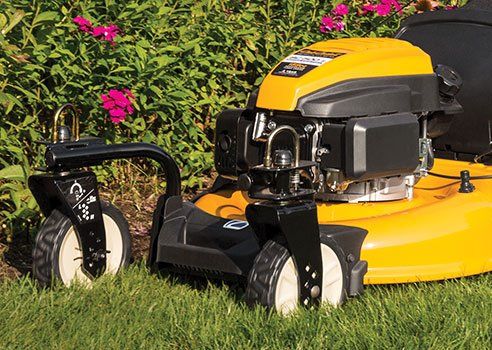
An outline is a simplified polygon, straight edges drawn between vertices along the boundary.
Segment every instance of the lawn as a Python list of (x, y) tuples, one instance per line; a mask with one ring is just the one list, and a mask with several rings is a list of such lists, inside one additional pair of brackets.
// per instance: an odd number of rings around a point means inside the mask
[(48, 290), (38, 289), (30, 278), (25, 277), (12, 281), (3, 281), (0, 285), (0, 349), (98, 349), (102, 348), (125, 349), (149, 348), (168, 349), (364, 349), (486, 349), (492, 347), (492, 274), (444, 282), (391, 286), (370, 286), (363, 297), (351, 300), (339, 309), (302, 310), (288, 319), (260, 308), (250, 310), (242, 301), (242, 290), (237, 287), (197, 281), (187, 281), (171, 276), (158, 277), (150, 274), (140, 262), (116, 277), (104, 277), (96, 281), (91, 289), (78, 286), (67, 288), (61, 286)]

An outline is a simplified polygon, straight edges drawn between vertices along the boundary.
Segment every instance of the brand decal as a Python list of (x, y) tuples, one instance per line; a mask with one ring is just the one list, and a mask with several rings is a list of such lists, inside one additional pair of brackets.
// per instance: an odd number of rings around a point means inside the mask
[(233, 230), (241, 230), (249, 226), (249, 224), (247, 221), (237, 220), (233, 220), (226, 222), (223, 226), (223, 228)]
[(275, 69), (271, 75), (275, 75), (298, 78), (302, 76), (315, 68), (333, 60), (335, 58), (345, 54), (344, 53), (334, 52), (329, 52), (307, 49), (303, 49), (285, 58)]

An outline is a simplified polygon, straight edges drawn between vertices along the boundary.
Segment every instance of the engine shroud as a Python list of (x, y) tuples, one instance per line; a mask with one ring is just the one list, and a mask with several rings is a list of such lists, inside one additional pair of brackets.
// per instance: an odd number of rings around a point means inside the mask
[[(215, 166), (221, 176), (236, 179), (264, 161), (265, 139), (275, 128), (284, 125), (293, 127), (300, 137), (300, 160), (317, 162), (309, 175), (317, 191), (317, 198), (322, 200), (363, 201), (391, 200), (411, 197), (413, 185), (418, 177), (425, 174), (431, 164), (432, 151), (422, 145), (431, 145), (427, 135), (438, 133), (428, 128), (427, 118), (448, 114), (447, 121), (455, 104), (453, 99), (444, 101), (439, 91), (439, 77), (433, 72), (430, 58), (424, 52), (408, 43), (391, 39), (383, 42), (371, 39), (354, 41), (342, 39), (316, 44), (293, 54), (277, 65), (265, 79), (259, 90), (252, 94), (246, 108), (223, 111), (217, 118), (215, 153)], [(274, 149), (294, 152), (292, 138), (286, 134), (278, 137), (273, 145)], [(369, 64), (378, 66), (376, 77), (371, 77), (360, 71)], [(325, 77), (322, 72), (334, 74), (340, 81), (333, 77)], [(328, 85), (313, 90), (313, 86), (320, 86), (324, 80)], [(409, 63), (411, 68), (398, 66), (403, 62)], [(279, 96), (293, 99), (289, 101), (279, 100)], [(334, 68), (338, 67), (341, 71), (335, 73)]]

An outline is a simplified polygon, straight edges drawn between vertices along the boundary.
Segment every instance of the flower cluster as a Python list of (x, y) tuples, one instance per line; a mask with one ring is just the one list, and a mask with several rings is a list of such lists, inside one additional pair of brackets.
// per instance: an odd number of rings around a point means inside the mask
[(387, 16), (393, 12), (393, 10), (399, 13), (403, 12), (402, 11), (402, 7), (398, 0), (380, 0), (379, 3), (367, 3), (363, 5), (361, 13), (364, 14), (371, 13), (375, 13), (379, 16)]
[[(385, 17), (393, 13), (403, 14), (403, 7), (399, 0), (367, 0), (361, 7), (357, 9), (357, 15), (364, 15), (373, 14), (375, 15)], [(331, 11), (329, 15), (323, 15), (320, 26), (320, 31), (323, 33), (334, 31), (343, 31), (345, 28), (345, 16), (347, 16), (349, 12), (349, 7), (343, 3), (338, 5)], [(455, 5), (444, 5), (438, 0), (416, 0), (412, 4), (418, 14), (425, 11), (433, 11), (442, 9), (447, 10), (451, 10), (459, 7)], [(405, 7), (409, 5), (408, 3)]]
[(92, 35), (94, 37), (108, 42), (112, 45), (116, 45), (115, 44), (114, 40), (120, 32), (119, 26), (113, 24), (106, 26), (99, 26), (93, 27), (91, 21), (81, 16), (78, 16), (73, 19), (73, 23), (77, 24), (79, 30)]
[(332, 31), (343, 31), (345, 28), (344, 18), (349, 12), (349, 7), (342, 3), (333, 8), (330, 15), (324, 15), (321, 22), (320, 29), (321, 32), (324, 33)]
[(78, 28), (79, 30), (87, 33), (91, 33), (93, 29), (91, 21), (81, 16), (78, 16), (73, 19), (73, 22), (78, 25)]
[(417, 12), (418, 13), (424, 12), (427, 11), (433, 11), (442, 9), (446, 10), (450, 10), (455, 9), (459, 6), (453, 5), (442, 5), (439, 1), (427, 0), (417, 0), (415, 4), (414, 5)]
[(111, 89), (107, 94), (103, 94), (100, 96), (103, 103), (102, 105), (104, 109), (108, 111), (111, 120), (114, 124), (118, 124), (124, 120), (127, 114), (131, 115), (134, 111), (133, 104), (132, 100), (135, 98), (129, 89), (118, 90), (116, 89)]

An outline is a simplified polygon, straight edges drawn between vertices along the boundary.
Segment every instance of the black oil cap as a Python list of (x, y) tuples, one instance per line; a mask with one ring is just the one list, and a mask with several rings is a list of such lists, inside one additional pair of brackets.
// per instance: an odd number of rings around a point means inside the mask
[(437, 76), (439, 80), (439, 90), (440, 94), (448, 98), (452, 98), (459, 92), (462, 85), (463, 81), (460, 75), (454, 70), (450, 67), (445, 65), (439, 64), (434, 69)]

